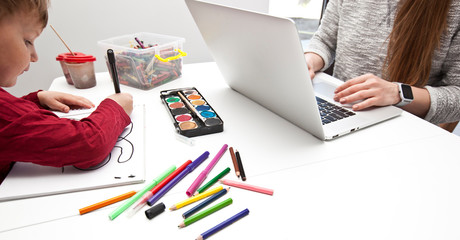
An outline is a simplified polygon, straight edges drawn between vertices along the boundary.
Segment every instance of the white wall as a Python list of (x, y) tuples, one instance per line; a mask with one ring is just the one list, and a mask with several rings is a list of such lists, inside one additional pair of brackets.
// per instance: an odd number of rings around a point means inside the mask
[[(95, 72), (107, 71), (102, 51), (97, 45), (97, 41), (121, 35), (139, 32), (149, 32), (186, 38), (184, 49), (188, 54), (184, 59), (184, 63), (190, 63), (212, 61), (212, 58), (183, 0), (56, 0), (52, 0), (49, 12), (49, 21), (73, 51), (96, 55)], [(39, 89), (47, 90), (54, 78), (62, 76), (62, 70), (54, 58), (59, 54), (68, 51), (48, 25), (35, 43), (39, 57), (39, 61), (31, 64), (30, 70), (19, 77), (17, 85), (6, 90), (18, 97)], [(209, 0), (207, 1), (263, 12), (268, 12), (268, 0)]]

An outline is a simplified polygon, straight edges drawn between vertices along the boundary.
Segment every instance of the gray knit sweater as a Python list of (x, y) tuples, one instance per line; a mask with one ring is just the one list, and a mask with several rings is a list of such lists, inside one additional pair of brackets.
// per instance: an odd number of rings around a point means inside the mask
[[(367, 73), (371, 73), (381, 77), (381, 73), (387, 50), (387, 38), (391, 31), (393, 24), (398, 1), (394, 0), (330, 0), (318, 30), (307, 47), (306, 52), (314, 52), (320, 55), (325, 61), (325, 70), (335, 59), (334, 76), (344, 81)], [(433, 123), (452, 122), (460, 119), (460, 1), (452, 0), (448, 21), (448, 29), (442, 37), (440, 48), (435, 51), (427, 89), (430, 93), (431, 105), (425, 119)]]

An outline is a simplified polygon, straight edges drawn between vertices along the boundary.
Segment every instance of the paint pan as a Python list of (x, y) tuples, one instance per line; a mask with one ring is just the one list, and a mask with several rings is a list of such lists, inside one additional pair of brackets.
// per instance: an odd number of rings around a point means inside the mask
[(221, 132), (223, 131), (223, 121), (209, 103), (197, 89), (193, 87), (194, 88), (183, 88), (161, 91), (160, 93), (160, 97), (165, 105), (172, 118), (175, 127), (178, 133), (187, 137), (191, 137), (214, 133)]

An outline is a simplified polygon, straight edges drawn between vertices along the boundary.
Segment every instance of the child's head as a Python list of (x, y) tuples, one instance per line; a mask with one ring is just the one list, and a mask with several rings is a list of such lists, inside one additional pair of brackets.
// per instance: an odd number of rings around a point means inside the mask
[(6, 17), (19, 13), (32, 14), (38, 18), (36, 20), (43, 24), (43, 29), (46, 25), (48, 20), (48, 11), (47, 11), (49, 4), (49, 0), (2, 0), (0, 3), (0, 22)]
[(48, 20), (48, 15), (47, 11), (50, 0), (1, 0), (0, 5), (0, 87), (10, 87), (15, 85), (18, 76), (29, 69), (30, 62), (36, 62), (38, 59), (34, 44), (35, 39), (40, 35)]

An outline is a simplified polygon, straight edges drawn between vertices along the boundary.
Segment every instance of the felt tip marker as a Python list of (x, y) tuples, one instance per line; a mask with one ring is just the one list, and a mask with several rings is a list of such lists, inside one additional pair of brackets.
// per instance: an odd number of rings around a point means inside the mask
[(120, 85), (117, 70), (116, 65), (116, 61), (115, 57), (114, 52), (112, 49), (108, 49), (107, 52), (107, 56), (110, 68), (110, 70), (112, 74), (112, 78), (115, 90), (115, 93), (120, 93)]
[(209, 155), (209, 151), (206, 151), (185, 168), (181, 173), (177, 175), (174, 179), (169, 182), (161, 189), (155, 194), (147, 200), (147, 203), (150, 207), (154, 204), (165, 194), (179, 182), (186, 176), (202, 163), (205, 159), (207, 159)]
[(195, 192), (198, 188), (203, 182), (209, 173), (217, 163), (225, 152), (227, 150), (228, 146), (229, 145), (225, 144), (223, 146), (216, 155), (213, 159), (208, 165), (200, 174), (195, 180), (192, 184), (187, 190), (186, 192), (187, 196), (191, 197)]
[(188, 160), (183, 164), (167, 177), (163, 180), (151, 190), (146, 192), (137, 202), (132, 205), (132, 208), (129, 209), (127, 213), (128, 217), (133, 215), (144, 206), (147, 204), (148, 199), (149, 199), (166, 185), (185, 169), (188, 165), (192, 163), (192, 160)]

